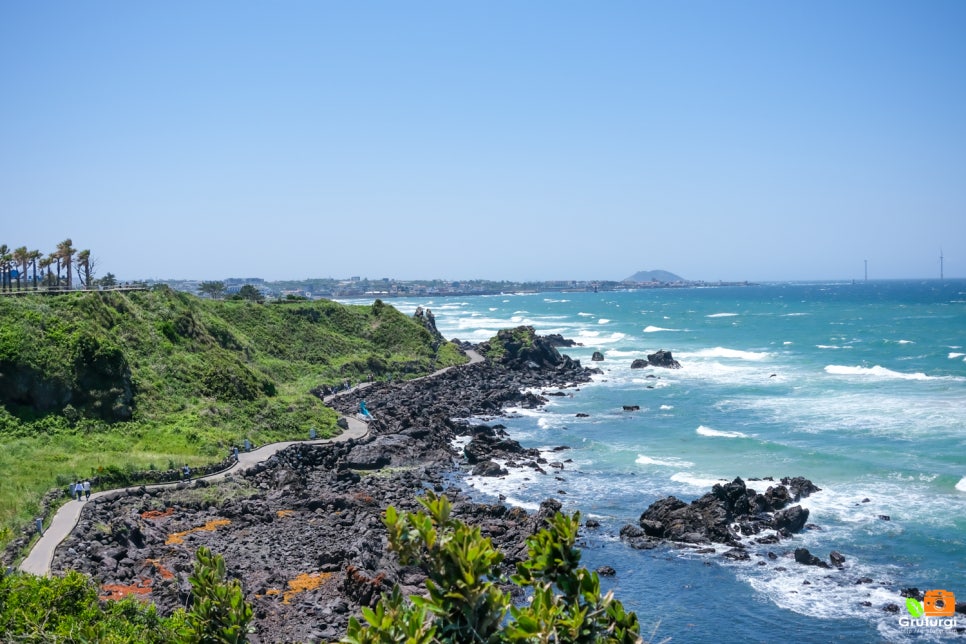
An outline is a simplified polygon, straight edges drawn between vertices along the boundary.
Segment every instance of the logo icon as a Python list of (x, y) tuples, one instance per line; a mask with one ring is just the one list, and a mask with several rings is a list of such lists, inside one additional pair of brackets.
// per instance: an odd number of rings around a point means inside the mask
[(926, 591), (922, 602), (912, 596), (906, 599), (906, 606), (908, 611), (913, 618), (932, 617), (950, 617), (955, 615), (956, 603), (954, 594), (948, 590), (939, 589)]

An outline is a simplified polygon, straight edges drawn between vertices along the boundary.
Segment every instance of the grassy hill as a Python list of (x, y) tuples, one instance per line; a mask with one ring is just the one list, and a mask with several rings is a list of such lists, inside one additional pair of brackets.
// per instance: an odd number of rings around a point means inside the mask
[(424, 326), (379, 301), (370, 306), (347, 306), (329, 302), (290, 302), (273, 304), (205, 300), (164, 287), (152, 291), (76, 293), (54, 296), (0, 297), (0, 468), (6, 479), (0, 489), (0, 547), (37, 514), (39, 499), (47, 489), (107, 470), (169, 469), (185, 463), (200, 464), (224, 458), (230, 446), (248, 438), (257, 444), (306, 437), (311, 426), (322, 436), (338, 433), (335, 415), (311, 391), (321, 386), (376, 377), (407, 378), (466, 360), (451, 343), (438, 344)]

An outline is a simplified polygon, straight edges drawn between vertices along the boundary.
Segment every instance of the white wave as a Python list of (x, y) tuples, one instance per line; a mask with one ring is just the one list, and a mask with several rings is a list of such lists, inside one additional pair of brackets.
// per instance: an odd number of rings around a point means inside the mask
[(677, 329), (665, 328), (650, 325), (643, 329), (644, 333), (669, 332), (679, 331)]
[(951, 352), (947, 355), (949, 359), (955, 359), (964, 357), (966, 354), (958, 352)]
[(612, 349), (608, 349), (606, 357), (611, 358), (620, 357), (641, 356), (645, 354), (639, 350), (635, 351), (625, 350)]
[(703, 436), (710, 437), (735, 438), (748, 438), (748, 435), (737, 431), (725, 431), (717, 430), (701, 425), (696, 429), (696, 433)]
[(655, 465), (669, 467), (692, 467), (694, 463), (673, 457), (669, 457), (664, 459), (655, 458), (639, 453), (635, 461), (637, 464), (648, 465)]
[(610, 322), (612, 320), (604, 318), (600, 318), (599, 320), (598, 318), (598, 324), (606, 324)]
[(665, 411), (673, 410), (675, 406), (671, 405), (663, 404), (660, 406), (660, 410)]
[(721, 313), (710, 314), (705, 317), (709, 318), (733, 317), (740, 315), (736, 313), (729, 313), (725, 312)]
[(816, 345), (816, 348), (820, 349), (831, 350), (850, 349), (853, 347), (846, 345), (847, 346), (831, 345)]
[(965, 476), (956, 484), (955, 489), (956, 489), (963, 492), (966, 492), (966, 476)]
[[(758, 593), (783, 609), (818, 619), (870, 618), (870, 610), (861, 606), (858, 599), (869, 601), (876, 607), (891, 603), (897, 603), (898, 594), (894, 591), (873, 584), (856, 586), (851, 584), (842, 584), (829, 575), (823, 576), (817, 575), (813, 567), (797, 565), (790, 561), (779, 566), (758, 566), (751, 568), (746, 564), (735, 568), (739, 575)], [(881, 571), (863, 565), (853, 565), (849, 563), (847, 568), (851, 577), (881, 575)], [(785, 571), (777, 571), (777, 567), (784, 567)]]
[(594, 317), (594, 314), (585, 312), (580, 312), (579, 311), (578, 316), (585, 317)]
[(757, 361), (768, 358), (770, 354), (766, 352), (758, 352), (737, 350), (720, 347), (702, 350), (694, 353), (686, 354), (691, 357), (706, 358), (730, 358)]
[(707, 478), (694, 475), (687, 472), (679, 472), (672, 475), (670, 479), (676, 482), (685, 484), (702, 490), (706, 492), (716, 484), (727, 482), (727, 479), (715, 478)]
[(572, 300), (566, 299), (557, 299), (545, 298), (544, 301), (546, 303), (567, 303), (571, 301)]
[(871, 367), (836, 365), (827, 365), (824, 370), (831, 375), (860, 376), (869, 376), (890, 379), (913, 380), (928, 380), (936, 378), (920, 372), (912, 373), (904, 373), (891, 370), (878, 365)]
[(913, 344), (916, 342), (909, 340), (900, 340), (899, 339), (898, 344)]
[(600, 332), (595, 331), (581, 330), (578, 334), (578, 341), (579, 341), (586, 345), (597, 345), (613, 343), (623, 340), (626, 336), (625, 334), (617, 332), (613, 333), (608, 336), (601, 336)]

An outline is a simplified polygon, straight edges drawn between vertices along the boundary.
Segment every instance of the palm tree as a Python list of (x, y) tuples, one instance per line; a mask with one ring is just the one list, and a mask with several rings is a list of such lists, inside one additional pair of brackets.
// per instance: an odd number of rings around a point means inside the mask
[(27, 273), (27, 269), (30, 259), (30, 254), (25, 245), (14, 250), (12, 256), (13, 261), (19, 267), (17, 278), (17, 289), (21, 291), (21, 276), (25, 277)]
[(8, 276), (12, 259), (9, 247), (6, 243), (5, 244), (0, 245), (0, 285), (2, 285), (2, 291), (8, 291)]
[(38, 285), (37, 282), (37, 267), (38, 259), (42, 258), (42, 253), (38, 250), (33, 250), (29, 252), (29, 258), (32, 265), (33, 280), (33, 284), (34, 290), (37, 290)]
[(92, 261), (90, 257), (90, 250), (86, 249), (78, 252), (76, 262), (80, 279), (84, 288), (91, 289), (91, 269)]
[(53, 286), (53, 278), (51, 272), (51, 265), (55, 262), (56, 258), (53, 254), (48, 255), (43, 255), (39, 260), (39, 265), (42, 271), (46, 270), (46, 275), (42, 281), (48, 288)]
[[(68, 290), (72, 289), (72, 271), (73, 255), (77, 252), (75, 248), (72, 247), (72, 240), (69, 237), (57, 245), (57, 255), (63, 262), (66, 268), (67, 274), (66, 281)], [(60, 264), (58, 264), (58, 273), (59, 271)]]

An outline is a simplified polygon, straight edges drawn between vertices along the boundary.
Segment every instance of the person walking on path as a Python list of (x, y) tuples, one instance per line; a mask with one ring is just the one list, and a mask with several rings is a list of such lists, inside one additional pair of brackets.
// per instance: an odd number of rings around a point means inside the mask
[(85, 479), (83, 483), (83, 489), (85, 496), (85, 501), (89, 500), (91, 493), (91, 484), (89, 480)]
[(83, 487), (81, 481), (77, 480), (74, 485), (72, 491), (72, 495), (75, 500), (80, 501), (83, 493)]

